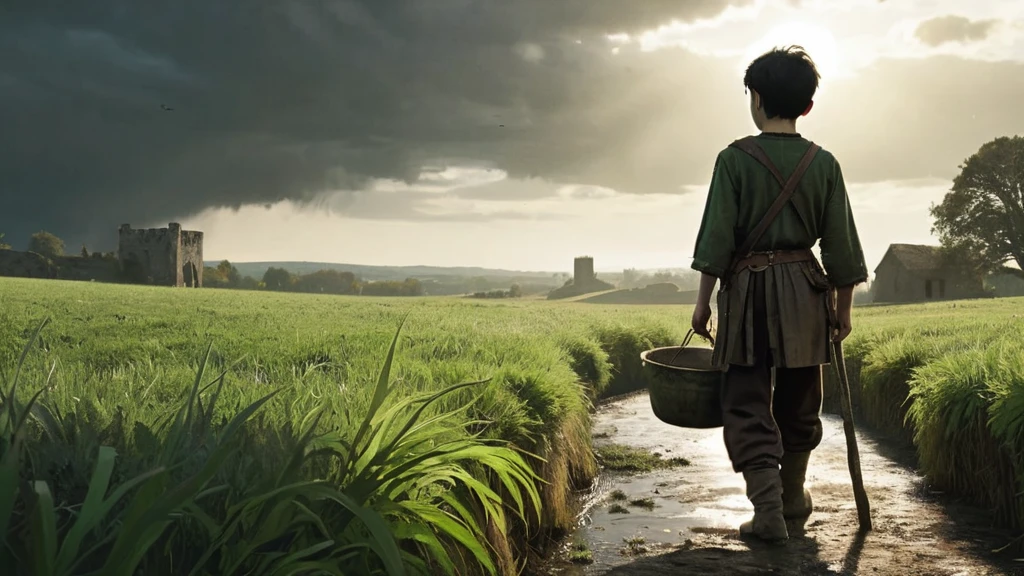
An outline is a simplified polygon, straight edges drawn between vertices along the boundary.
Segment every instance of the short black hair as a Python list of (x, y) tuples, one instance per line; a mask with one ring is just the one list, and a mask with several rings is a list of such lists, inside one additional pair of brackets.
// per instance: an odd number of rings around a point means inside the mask
[(767, 118), (796, 119), (803, 113), (811, 102), (817, 89), (820, 76), (812, 59), (801, 46), (789, 46), (782, 48), (775, 48), (756, 58), (747, 68), (744, 77), (744, 86), (757, 92), (760, 96)]

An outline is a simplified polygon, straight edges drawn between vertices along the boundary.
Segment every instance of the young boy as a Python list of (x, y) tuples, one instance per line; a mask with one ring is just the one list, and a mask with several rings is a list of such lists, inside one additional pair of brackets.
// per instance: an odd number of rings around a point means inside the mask
[[(749, 64), (743, 83), (750, 91), (750, 113), (760, 134), (734, 143), (718, 154), (692, 266), (703, 274), (691, 328), (709, 338), (708, 323), (711, 318), (710, 297), (716, 282), (722, 281), (717, 297), (719, 321), (713, 356), (715, 365), (724, 371), (722, 393), (724, 440), (734, 471), (744, 475), (747, 495), (754, 507), (753, 519), (740, 525), (740, 533), (778, 542), (788, 539), (785, 518), (804, 518), (812, 512), (811, 496), (803, 486), (810, 454), (821, 442), (822, 366), (831, 362), (830, 338), (842, 341), (850, 334), (853, 288), (867, 279), (867, 271), (839, 164), (833, 156), (797, 134), (796, 120), (810, 112), (819, 77), (813, 62), (800, 46), (769, 51)], [(810, 250), (819, 239), (823, 268)], [(776, 374), (773, 394), (772, 369)]]

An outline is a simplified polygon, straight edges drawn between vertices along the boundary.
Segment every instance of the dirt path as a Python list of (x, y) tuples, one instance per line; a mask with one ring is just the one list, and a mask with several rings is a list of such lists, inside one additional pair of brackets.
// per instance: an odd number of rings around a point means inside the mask
[[(721, 429), (693, 430), (669, 426), (655, 419), (645, 393), (604, 405), (598, 412), (594, 431), (597, 445), (608, 442), (648, 449), (667, 458), (683, 457), (691, 461), (689, 466), (637, 475), (603, 475), (574, 540), (586, 543), (595, 562), (587, 567), (557, 562), (548, 573), (565, 575), (662, 576), (693, 574), (705, 576), (762, 574), (833, 575), (973, 576), (1024, 573), (1024, 563), (1005, 556), (998, 558), (989, 551), (1013, 539), (1010, 533), (984, 529), (986, 518), (975, 509), (941, 504), (924, 490), (920, 476), (891, 458), (896, 454), (879, 454), (886, 449), (861, 432), (858, 437), (866, 488), (871, 502), (874, 530), (859, 538), (841, 419), (825, 415), (825, 434), (821, 447), (813, 454), (808, 473), (808, 486), (814, 495), (815, 511), (804, 526), (791, 526), (791, 538), (785, 548), (741, 540), (734, 529), (753, 512), (745, 496), (742, 476), (732, 472), (721, 437)], [(610, 514), (612, 491), (622, 491), (630, 498), (653, 498), (654, 510), (626, 505), (629, 514)]]

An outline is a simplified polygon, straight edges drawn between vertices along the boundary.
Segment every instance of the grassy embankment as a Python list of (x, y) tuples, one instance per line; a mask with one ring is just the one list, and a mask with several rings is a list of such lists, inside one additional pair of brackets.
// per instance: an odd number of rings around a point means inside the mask
[[(571, 490), (592, 478), (596, 467), (589, 443), (589, 398), (636, 386), (639, 350), (679, 339), (688, 317), (680, 308), (620, 308), (551, 303), (485, 303), (437, 299), (381, 300), (0, 280), (0, 376), (8, 392), (20, 351), (41, 316), (54, 318), (30, 353), (18, 384), (20, 399), (43, 389), (24, 445), (19, 462), (23, 489), (17, 496), (5, 551), (24, 554), (39, 541), (71, 548), (64, 555), (92, 567), (118, 546), (139, 547), (132, 539), (101, 541), (92, 531), (76, 532), (72, 521), (89, 511), (105, 510), (91, 525), (105, 528), (150, 522), (156, 531), (139, 562), (148, 572), (219, 573), (235, 565), (263, 574), (284, 573), (297, 564), (351, 574), (386, 567), (378, 559), (399, 546), (410, 569), (425, 557), (424, 571), (492, 563), (502, 572), (571, 522)], [(1024, 341), (1020, 299), (859, 309), (855, 335), (846, 346), (862, 421), (916, 444), (921, 466), (935, 485), (992, 509), (999, 523), (1022, 528), (1021, 490), (1024, 486)], [(388, 431), (379, 432), (383, 412), (364, 429), (392, 337), (408, 313), (382, 409), (453, 384), (491, 378), (487, 383), (451, 391), (429, 406), (408, 438), (399, 424), (414, 414), (408, 406)], [(144, 495), (156, 503), (169, 486), (184, 486), (162, 524), (126, 505), (136, 492), (108, 510), (90, 499), (89, 487), (109, 469), (114, 487), (170, 464)], [(225, 435), (224, 421), (277, 390), (232, 436)], [(188, 400), (207, 345), (215, 344), (200, 383), (218, 382), (198, 400)], [(533, 488), (543, 504), (539, 522), (530, 503)], [(112, 465), (100, 444), (115, 447), (119, 459)], [(0, 416), (0, 441), (11, 438)], [(162, 422), (182, 407), (181, 420)]]
[[(0, 497), (0, 528), (7, 536), (0, 564), (16, 563), (32, 574), (104, 573), (197, 574), (371, 573), (508, 572), (572, 522), (572, 489), (586, 484), (597, 473), (589, 435), (590, 398), (635, 387), (641, 350), (679, 340), (684, 322), (660, 309), (615, 309), (548, 303), (485, 303), (438, 299), (382, 300), (0, 279), (0, 380), (5, 399), (0, 418)], [(393, 364), (388, 359), (389, 346), (405, 316)], [(53, 319), (34, 341), (32, 332), (45, 316)], [(488, 381), (452, 390), (452, 384)], [(16, 384), (17, 403), (6, 401)], [(19, 369), (25, 342), (32, 342)]]
[[(935, 303), (923, 305), (861, 308), (856, 312), (855, 335), (846, 348), (852, 392), (860, 421), (906, 444), (914, 444), (920, 468), (935, 488), (965, 498), (991, 511), (996, 524), (1020, 530), (1024, 528), (1024, 338), (1024, 299), (1006, 299)], [(838, 399), (828, 397), (825, 408), (838, 412)]]

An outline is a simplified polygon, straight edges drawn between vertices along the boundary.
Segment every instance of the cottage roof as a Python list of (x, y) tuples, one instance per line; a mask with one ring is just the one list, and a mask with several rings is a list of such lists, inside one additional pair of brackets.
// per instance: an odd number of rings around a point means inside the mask
[(887, 252), (900, 263), (906, 270), (919, 272), (940, 270), (944, 268), (941, 248), (937, 246), (902, 244), (892, 244)]

